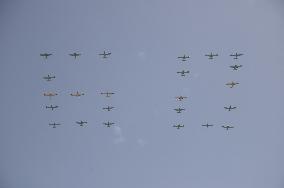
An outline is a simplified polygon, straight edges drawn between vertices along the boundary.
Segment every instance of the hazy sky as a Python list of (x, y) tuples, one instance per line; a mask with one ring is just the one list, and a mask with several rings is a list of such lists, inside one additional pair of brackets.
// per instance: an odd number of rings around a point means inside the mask
[[(1, 60), (0, 67), (1, 99), (0, 156), (0, 187), (7, 188), (153, 188), (211, 188), (284, 188), (284, 135), (283, 119), (284, 91), (283, 87), (284, 31), (284, 2), (277, 0), (133, 0), (51, 0), (47, 1), (39, 0), (2, 0), (0, 4), (0, 48)], [(104, 60), (98, 54), (105, 50), (113, 52), (110, 58)], [(189, 61), (182, 63), (176, 57), (185, 54), (192, 56)], [(42, 94), (51, 91), (60, 94), (50, 100)], [(204, 55), (211, 52), (220, 54), (212, 61), (208, 60)], [(56, 75), (56, 79), (47, 83), (42, 77), (48, 74)], [(241, 84), (231, 89), (224, 85), (230, 81), (237, 81)], [(79, 98), (69, 96), (71, 92), (82, 91), (86, 95)], [(237, 61), (228, 55), (236, 52), (245, 53)], [(99, 94), (105, 91), (112, 91), (116, 93), (110, 99)], [(244, 65), (239, 71), (233, 71), (228, 67), (234, 64)], [(175, 72), (183, 70), (190, 70), (190, 74), (184, 78)], [(77, 51), (83, 54), (76, 60), (67, 54)], [(189, 96), (184, 102), (174, 100), (177, 95)], [(223, 109), (228, 105), (238, 106), (236, 110), (228, 112)], [(79, 127), (74, 121), (88, 121), (87, 127)], [(112, 112), (106, 112), (101, 109), (108, 105), (116, 107)], [(46, 60), (38, 55), (45, 52), (54, 54)], [(108, 128), (103, 125), (105, 121), (115, 122), (116, 126)], [(174, 112), (175, 107), (183, 107), (187, 110), (180, 114)], [(181, 123), (185, 125), (184, 129), (177, 130), (171, 126)], [(220, 127), (228, 124), (234, 126), (233, 130), (227, 131)], [(44, 108), (50, 104), (60, 106), (53, 111)], [(62, 123), (55, 129), (49, 126), (52, 122)], [(200, 125), (208, 123), (215, 126), (207, 128)]]

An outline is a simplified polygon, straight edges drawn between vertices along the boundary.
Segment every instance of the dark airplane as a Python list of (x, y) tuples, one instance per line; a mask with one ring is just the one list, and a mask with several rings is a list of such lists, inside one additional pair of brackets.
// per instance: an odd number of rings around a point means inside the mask
[(108, 127), (110, 127), (114, 124), (116, 123), (110, 122), (104, 122), (103, 124), (107, 126)]
[(238, 107), (232, 107), (231, 105), (228, 107), (224, 107), (226, 110), (231, 111), (232, 109), (236, 109)]
[(78, 53), (74, 52), (74, 53), (68, 55), (73, 56), (75, 59), (82, 54)]
[(189, 73), (189, 71), (181, 70), (183, 71), (178, 71), (177, 73), (182, 75), (180, 76), (185, 76), (185, 73)]
[(238, 59), (238, 57), (243, 55), (245, 54), (240, 53), (237, 53), (229, 55), (234, 57), (234, 59)]
[(103, 111), (104, 110), (110, 111), (115, 108), (111, 106), (106, 106), (108, 107), (103, 107)]
[(77, 121), (75, 122), (81, 126), (83, 126), (83, 125), (88, 123), (85, 121), (78, 121), (80, 122)]
[(229, 67), (232, 68), (234, 70), (239, 70), (237, 69), (243, 66), (241, 65), (233, 65)]
[(54, 76), (50, 76), (48, 73), (48, 75), (43, 77), (43, 79), (47, 80), (45, 81), (50, 81), (56, 77)]
[(179, 124), (178, 125), (174, 125), (172, 126), (178, 129), (183, 128), (185, 126), (183, 125)]
[(225, 129), (228, 130), (235, 127), (231, 126), (227, 125), (228, 126), (221, 126)]
[(104, 56), (102, 57), (105, 58), (106, 58), (112, 54), (110, 52), (106, 53), (105, 51), (102, 53), (98, 55)]
[(201, 126), (206, 126), (208, 128), (209, 126), (213, 126), (215, 125), (211, 124), (206, 123), (208, 124), (204, 124)]
[(213, 59), (215, 57), (213, 56), (218, 56), (218, 54), (213, 54), (212, 52), (209, 54), (205, 54), (206, 57), (207, 55), (208, 59)]
[(181, 61), (186, 61), (186, 59), (190, 58), (190, 56), (182, 55), (184, 56), (179, 56), (178, 58), (183, 60)]
[(188, 98), (185, 96), (176, 96), (178, 97), (174, 97), (179, 101), (183, 101), (181, 100)]
[(50, 53), (51, 54), (47, 53), (43, 53), (39, 55), (43, 57), (46, 59), (49, 58), (47, 57), (53, 55)]
[(56, 122), (52, 123), (49, 123), (50, 126), (53, 126), (53, 128), (56, 128), (57, 125), (62, 125), (59, 123), (54, 123)]
[(56, 108), (60, 107), (56, 105), (57, 106), (49, 105), (51, 106), (46, 106), (46, 109), (50, 108), (52, 111)]
[(233, 81), (225, 84), (230, 87), (231, 88), (232, 88), (236, 85), (240, 83), (236, 82)]
[(110, 97), (112, 95), (116, 93), (110, 92), (103, 92), (100, 94), (105, 95), (107, 96), (105, 97)]
[(177, 113), (180, 113), (186, 109), (183, 108), (178, 108), (174, 109)]

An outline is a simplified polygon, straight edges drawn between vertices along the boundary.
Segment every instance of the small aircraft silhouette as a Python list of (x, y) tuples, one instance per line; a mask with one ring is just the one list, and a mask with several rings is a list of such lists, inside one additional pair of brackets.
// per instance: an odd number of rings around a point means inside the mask
[(176, 125), (174, 125), (172, 126), (178, 129), (185, 127), (183, 126), (185, 125), (178, 124)]
[(69, 94), (72, 96), (79, 97), (85, 95), (84, 93), (81, 93), (77, 91), (77, 92)]
[(106, 106), (108, 107), (103, 107), (103, 111), (104, 110), (110, 111), (115, 108), (111, 106)]
[(74, 53), (69, 54), (69, 55), (74, 57), (75, 59), (79, 56), (81, 56), (81, 54), (79, 53), (74, 52)]
[(204, 124), (201, 126), (206, 126), (208, 128), (209, 126), (213, 126), (215, 125), (211, 124), (206, 123), (208, 124)]
[(227, 125), (228, 126), (221, 126), (225, 129), (228, 130), (235, 127), (231, 126)]
[(112, 95), (116, 93), (110, 92), (101, 92), (102, 95), (106, 95), (106, 97), (110, 97)]
[(224, 107), (226, 110), (231, 111), (232, 109), (236, 109), (238, 107), (232, 107), (231, 105), (228, 107)]
[(85, 126), (83, 125), (88, 123), (86, 121), (77, 121), (75, 122), (81, 126)]
[(49, 58), (47, 57), (53, 55), (50, 53), (51, 54), (47, 53), (43, 53), (39, 55), (43, 57), (46, 59)]
[(48, 73), (48, 75), (43, 77), (43, 79), (45, 79), (47, 81), (52, 81), (50, 80), (55, 79), (55, 76), (50, 76)]
[(106, 58), (111, 55), (111, 52), (107, 52), (106, 54), (105, 50), (103, 53), (99, 54), (100, 55), (104, 57), (102, 58)]
[(53, 128), (56, 128), (57, 125), (62, 125), (59, 123), (54, 123), (56, 122), (52, 123), (49, 123), (50, 126), (53, 126)]
[(51, 97), (58, 95), (57, 93), (51, 92), (47, 92), (42, 95), (50, 97), (48, 98), (51, 99)]
[(183, 71), (178, 71), (177, 73), (182, 75), (180, 76), (185, 76), (185, 73), (189, 73), (189, 69), (188, 71), (182, 70)]
[(190, 56), (186, 56), (185, 54), (182, 56), (177, 57), (180, 59), (182, 59), (182, 61), (186, 61), (186, 59), (190, 58)]
[(188, 98), (185, 96), (176, 96), (178, 97), (174, 97), (179, 101), (183, 101), (181, 100)]
[(209, 54), (205, 54), (206, 57), (207, 55), (208, 59), (213, 59), (215, 57), (213, 56), (218, 56), (218, 54), (213, 54), (212, 52)]
[(183, 108), (178, 108), (174, 109), (177, 113), (180, 113), (186, 109)]
[(233, 65), (229, 67), (232, 68), (234, 70), (239, 70), (237, 69), (243, 66), (241, 65)]
[(225, 84), (230, 87), (231, 88), (232, 88), (236, 85), (240, 83), (236, 82), (233, 81)]
[(237, 53), (229, 55), (234, 57), (234, 59), (238, 59), (238, 57), (243, 55), (245, 54), (240, 53)]
[(114, 124), (116, 123), (110, 122), (104, 122), (103, 124), (107, 126), (108, 127), (110, 127)]
[(57, 106), (49, 105), (51, 106), (46, 106), (46, 109), (51, 109), (53, 112), (54, 109), (60, 107), (56, 105)]

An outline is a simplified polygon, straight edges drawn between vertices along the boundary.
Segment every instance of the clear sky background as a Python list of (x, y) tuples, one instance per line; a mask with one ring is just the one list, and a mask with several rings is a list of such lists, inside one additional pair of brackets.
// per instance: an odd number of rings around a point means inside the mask
[[(25, 0), (2, 0), (0, 4), (0, 59), (1, 107), (0, 145), (0, 187), (7, 188), (150, 188), (205, 188), (209, 187), (220, 188), (284, 188), (284, 135), (283, 119), (284, 91), (283, 87), (284, 31), (284, 2), (279, 0), (179, 0), (175, 1), (167, 0), (84, 0), (80, 1), (70, 0)], [(212, 62), (203, 55), (212, 51), (220, 54)], [(186, 53), (191, 56), (190, 60), (181, 64), (177, 57)], [(103, 60), (99, 55), (103, 50), (112, 51), (110, 58)], [(49, 91), (56, 92), (60, 94), (50, 100), (42, 94)], [(190, 75), (182, 78), (176, 72), (183, 69), (190, 70)], [(79, 98), (71, 97), (70, 92), (83, 91), (86, 95)], [(110, 98), (103, 97), (100, 93), (108, 90), (117, 93)], [(234, 80), (241, 84), (231, 89), (224, 84)], [(41, 79), (48, 74), (56, 75), (56, 79), (50, 82)], [(106, 121), (116, 122), (116, 127), (107, 128), (101, 124)], [(233, 60), (229, 55), (236, 52), (245, 53), (237, 60)], [(239, 71), (233, 71), (228, 67), (234, 64), (244, 65)], [(112, 112), (106, 112), (101, 109), (109, 104), (116, 107)], [(185, 113), (176, 114), (173, 109), (180, 106), (186, 108)], [(182, 102), (176, 101), (174, 96), (183, 95), (190, 97)], [(87, 127), (80, 127), (74, 123), (81, 120), (88, 121)], [(61, 106), (52, 112), (44, 107), (51, 104)], [(68, 55), (75, 51), (83, 54), (76, 60)], [(45, 52), (54, 54), (45, 61), (39, 54)], [(231, 112), (225, 111), (223, 106), (234, 105), (237, 109)], [(171, 126), (181, 123), (186, 126), (179, 131)], [(228, 124), (234, 126), (233, 130), (227, 131), (220, 127)], [(63, 124), (54, 129), (47, 124), (57, 122)], [(210, 128), (201, 127), (207, 123), (216, 125)]]

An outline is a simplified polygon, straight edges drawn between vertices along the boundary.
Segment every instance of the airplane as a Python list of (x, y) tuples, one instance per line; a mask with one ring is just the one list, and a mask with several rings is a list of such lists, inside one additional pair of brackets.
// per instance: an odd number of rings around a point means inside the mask
[(111, 56), (111, 52), (106, 53), (105, 51), (102, 53), (98, 55), (100, 55), (104, 57), (102, 58), (107, 58), (110, 54)]
[(57, 106), (49, 105), (51, 106), (46, 106), (46, 109), (50, 108), (52, 111), (56, 108), (60, 107), (56, 105)]
[(232, 129), (230, 128), (235, 128), (232, 126), (226, 125), (228, 126), (221, 126), (227, 130)]
[(74, 53), (68, 55), (73, 56), (75, 59), (82, 54), (78, 53), (74, 52)]
[(110, 92), (101, 92), (102, 95), (106, 95), (106, 97), (110, 97), (112, 95), (116, 93)]
[(239, 70), (237, 69), (243, 66), (241, 65), (233, 65), (229, 67), (234, 69), (232, 70)]
[(213, 56), (218, 56), (218, 54), (213, 54), (212, 52), (209, 54), (205, 54), (205, 56), (208, 56), (208, 59), (213, 59), (215, 57)]
[(184, 110), (186, 109), (182, 108), (175, 108), (177, 109), (173, 109), (178, 113), (180, 113)]
[(80, 122), (77, 121), (75, 122), (81, 126), (83, 126), (83, 125), (88, 123), (85, 121), (78, 121)]
[(50, 126), (53, 126), (53, 128), (56, 128), (57, 125), (62, 125), (59, 123), (54, 123), (56, 122), (52, 123), (49, 123)]
[(116, 123), (108, 122), (104, 122), (103, 124), (107, 126), (108, 127), (110, 127), (114, 124)]
[(183, 60), (181, 61), (186, 61), (187, 58), (190, 58), (190, 56), (186, 56), (185, 54), (182, 56), (177, 57)]
[(188, 98), (185, 96), (176, 96), (178, 97), (174, 97), (179, 101), (183, 101), (181, 100)]
[(85, 94), (83, 93), (81, 93), (77, 91), (77, 92), (69, 94), (72, 96), (79, 97)]
[(182, 75), (180, 76), (185, 76), (185, 73), (189, 73), (189, 71), (181, 70), (183, 71), (181, 71), (176, 72)]
[(47, 92), (42, 95), (47, 96), (51, 99), (51, 97), (58, 95), (57, 93), (51, 92)]
[(109, 111), (113, 109), (115, 107), (109, 106), (108, 107), (104, 107), (103, 110), (105, 110)]
[(51, 54), (47, 53), (43, 53), (39, 55), (43, 57), (46, 59), (49, 58), (47, 57), (53, 55), (50, 53)]
[(201, 126), (206, 126), (208, 128), (209, 126), (213, 126), (215, 125), (211, 124), (206, 123), (208, 124), (204, 124)]
[(174, 125), (172, 126), (178, 129), (183, 128), (185, 126), (183, 125), (179, 124), (178, 125)]
[(238, 107), (232, 107), (231, 105), (228, 107), (224, 107), (226, 110), (231, 111), (232, 109), (236, 109)]
[(234, 59), (238, 59), (238, 57), (243, 55), (245, 54), (239, 53), (234, 53), (236, 54), (231, 54), (229, 55), (234, 57)]
[(234, 81), (230, 82), (225, 84), (231, 87), (229, 88), (232, 88), (236, 85), (240, 83), (236, 82), (232, 82)]
[(43, 77), (43, 79), (45, 79), (47, 81), (52, 81), (50, 80), (55, 79), (55, 76), (50, 76), (48, 73), (48, 75)]

